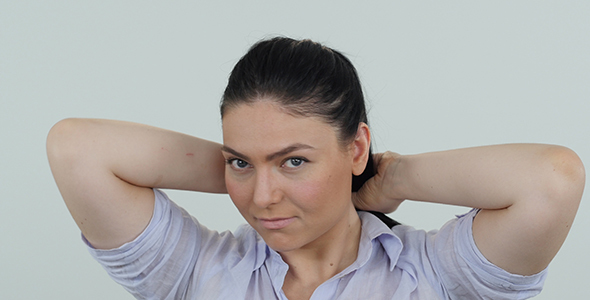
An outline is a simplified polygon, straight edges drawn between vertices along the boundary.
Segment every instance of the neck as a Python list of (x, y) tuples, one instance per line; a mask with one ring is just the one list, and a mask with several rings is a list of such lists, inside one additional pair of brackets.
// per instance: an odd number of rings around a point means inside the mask
[(359, 217), (352, 204), (346, 216), (330, 230), (313, 242), (303, 247), (293, 250), (280, 253), (284, 261), (290, 266), (285, 281), (295, 281), (306, 284), (318, 286), (330, 278), (339, 273), (354, 262), (357, 257), (361, 231), (361, 222)]

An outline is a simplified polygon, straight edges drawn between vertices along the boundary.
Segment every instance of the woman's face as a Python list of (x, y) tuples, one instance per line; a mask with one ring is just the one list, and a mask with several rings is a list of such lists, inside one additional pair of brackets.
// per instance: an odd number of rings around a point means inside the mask
[(336, 131), (328, 124), (316, 118), (310, 117), (297, 117), (287, 113), (271, 100), (262, 100), (249, 104), (242, 104), (227, 111), (224, 115), (223, 122), (224, 156), (227, 161), (225, 176), (227, 190), (235, 205), (247, 221), (263, 238), (270, 247), (277, 251), (283, 252), (329, 241), (330, 236), (348, 227), (352, 212), (357, 219), (351, 200), (351, 184), (355, 153), (354, 147), (345, 150), (338, 141)]

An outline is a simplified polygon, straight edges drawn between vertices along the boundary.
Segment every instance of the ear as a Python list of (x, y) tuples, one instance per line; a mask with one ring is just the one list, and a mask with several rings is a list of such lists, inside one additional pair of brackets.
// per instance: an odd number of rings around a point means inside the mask
[(363, 122), (361, 122), (358, 127), (356, 136), (351, 146), (352, 158), (352, 173), (357, 176), (363, 173), (367, 163), (371, 141), (370, 131), (367, 124)]

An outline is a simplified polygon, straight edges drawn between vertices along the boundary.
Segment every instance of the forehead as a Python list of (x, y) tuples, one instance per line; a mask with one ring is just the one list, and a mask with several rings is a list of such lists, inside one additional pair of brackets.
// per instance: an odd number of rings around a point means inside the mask
[(228, 110), (224, 115), (222, 122), (224, 145), (239, 151), (271, 152), (296, 143), (307, 144), (315, 148), (332, 146), (330, 144), (338, 145), (336, 134), (332, 126), (317, 118), (292, 115), (279, 105), (270, 101), (257, 101), (253, 103), (241, 104)]

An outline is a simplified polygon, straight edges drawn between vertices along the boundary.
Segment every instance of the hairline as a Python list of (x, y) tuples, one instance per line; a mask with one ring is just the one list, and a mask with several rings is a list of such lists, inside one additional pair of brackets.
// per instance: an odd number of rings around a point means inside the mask
[[(354, 139), (356, 134), (346, 138), (343, 137), (342, 130), (336, 126), (325, 117), (320, 114), (300, 111), (302, 110), (296, 110), (297, 104), (290, 105), (279, 102), (280, 97), (261, 94), (256, 95), (258, 96), (245, 98), (243, 101), (235, 102), (222, 107), (221, 116), (222, 124), (224, 116), (230, 109), (234, 109), (242, 105), (247, 105), (252, 106), (258, 102), (266, 102), (271, 103), (276, 106), (279, 110), (296, 118), (313, 118), (330, 126), (335, 132), (337, 137), (338, 143), (342, 150), (346, 150), (347, 148)], [(313, 99), (311, 96), (309, 99)]]

